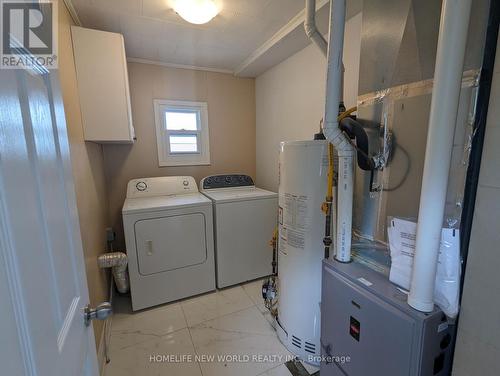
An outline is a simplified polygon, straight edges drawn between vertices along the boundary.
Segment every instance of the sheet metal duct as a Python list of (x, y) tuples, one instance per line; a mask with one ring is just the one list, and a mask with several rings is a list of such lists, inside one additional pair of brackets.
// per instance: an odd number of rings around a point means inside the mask
[[(394, 216), (417, 220), (429, 117), (441, 8), (441, 1), (431, 0), (371, 0), (363, 2), (358, 109), (358, 119), (368, 124), (381, 124), (393, 132), (395, 147), (389, 167), (376, 173), (374, 178), (376, 190), (369, 193), (370, 173), (356, 168), (354, 208), (354, 229), (356, 234), (371, 240), (386, 241), (386, 223), (388, 217)], [(461, 203), (468, 159), (467, 148), (470, 142), (478, 74), (481, 63), (489, 0), (473, 0), (464, 68), (464, 76), (454, 141), (451, 171), (449, 178), (444, 226), (458, 228), (461, 209)], [(384, 143), (374, 139), (374, 151)]]

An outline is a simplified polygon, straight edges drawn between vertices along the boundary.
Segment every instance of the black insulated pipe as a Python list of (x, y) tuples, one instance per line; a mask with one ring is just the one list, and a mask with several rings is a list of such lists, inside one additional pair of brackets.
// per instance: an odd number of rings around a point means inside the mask
[(355, 144), (357, 152), (357, 163), (359, 167), (363, 170), (368, 171), (373, 171), (375, 168), (375, 164), (373, 160), (369, 154), (369, 143), (368, 136), (364, 128), (360, 123), (353, 119), (349, 117), (342, 119), (340, 123), (340, 128), (343, 132), (347, 133), (350, 138), (355, 140)]

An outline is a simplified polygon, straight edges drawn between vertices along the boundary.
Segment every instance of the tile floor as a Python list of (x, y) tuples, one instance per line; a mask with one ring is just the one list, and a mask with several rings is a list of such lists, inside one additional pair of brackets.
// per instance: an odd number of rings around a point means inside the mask
[[(259, 375), (274, 376), (291, 376), (284, 362), (293, 357), (279, 341), (273, 328), (271, 316), (265, 308), (260, 295), (261, 282), (260, 280), (149, 309), (132, 314), (129, 297), (116, 297), (115, 302), (115, 314), (112, 321), (109, 352), (111, 361), (105, 368), (105, 376), (153, 376), (161, 375), (184, 376), (255, 376)], [(318, 369), (304, 364), (311, 374)], [(259, 355), (261, 361), (251, 361)]]

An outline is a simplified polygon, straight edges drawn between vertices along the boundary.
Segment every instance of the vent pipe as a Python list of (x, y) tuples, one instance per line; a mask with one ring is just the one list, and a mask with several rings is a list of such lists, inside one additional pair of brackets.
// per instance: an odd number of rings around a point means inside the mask
[(113, 276), (117, 289), (120, 293), (124, 293), (128, 292), (129, 288), (129, 280), (127, 270), (128, 259), (126, 254), (122, 252), (112, 252), (103, 254), (98, 257), (98, 266), (101, 268), (111, 268)]
[(315, 18), (316, 8), (316, 0), (306, 0), (305, 9), (305, 14), (304, 29), (307, 36), (310, 39), (316, 44), (321, 51), (326, 58), (327, 56), (327, 42), (318, 30), (317, 30)]
[(354, 159), (355, 151), (348, 138), (339, 128), (338, 118), (339, 106), (342, 105), (343, 71), (342, 59), (346, 11), (346, 0), (331, 0), (330, 13), (327, 70), (326, 97), (323, 133), (326, 139), (333, 144), (338, 156), (338, 173), (336, 235), (336, 253), (335, 258), (339, 261), (348, 263), (351, 259), (351, 247), (354, 169)]
[(326, 98), (323, 131), (324, 136), (334, 147), (337, 152), (339, 165), (336, 207), (336, 227), (335, 248), (336, 252), (335, 257), (338, 261), (347, 262), (351, 261), (351, 248), (352, 226), (354, 171), (354, 161), (355, 151), (346, 135), (340, 130), (338, 120), (339, 108), (343, 108), (343, 47), (346, 12), (346, 0), (330, 0), (329, 39), (328, 44), (316, 29), (315, 18), (316, 4), (315, 0), (306, 0), (306, 14), (304, 26), (306, 33), (324, 53), (326, 44), (327, 66)]
[(430, 312), (434, 309), (434, 290), (446, 197), (454, 134), (459, 103), (459, 98), (463, 73), (463, 67), (471, 6), (471, 0), (444, 0), (442, 7), (434, 79), (434, 83), (429, 121), (423, 178), (421, 191), (416, 241), (416, 246), (408, 304), (419, 311)]

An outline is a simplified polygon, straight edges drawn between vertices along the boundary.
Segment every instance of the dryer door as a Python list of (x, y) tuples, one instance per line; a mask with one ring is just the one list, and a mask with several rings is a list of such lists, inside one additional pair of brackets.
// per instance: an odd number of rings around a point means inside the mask
[(135, 231), (139, 274), (144, 275), (148, 275), (182, 268), (204, 263), (207, 259), (207, 255), (205, 221), (204, 215), (200, 213), (188, 214), (141, 220), (135, 223)]

